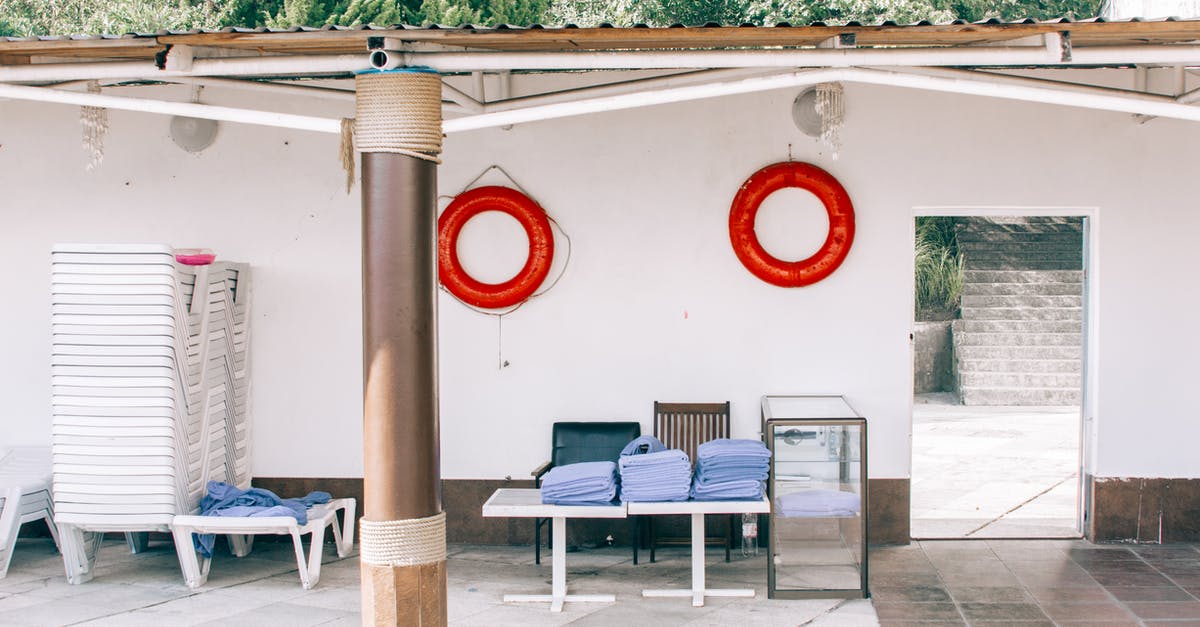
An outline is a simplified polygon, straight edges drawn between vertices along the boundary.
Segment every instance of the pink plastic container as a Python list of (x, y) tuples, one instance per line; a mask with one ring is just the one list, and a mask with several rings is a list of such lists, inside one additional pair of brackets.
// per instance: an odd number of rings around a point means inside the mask
[(211, 264), (215, 260), (216, 256), (210, 249), (194, 248), (182, 248), (180, 249), (175, 249), (175, 257), (177, 262), (186, 265), (195, 266)]

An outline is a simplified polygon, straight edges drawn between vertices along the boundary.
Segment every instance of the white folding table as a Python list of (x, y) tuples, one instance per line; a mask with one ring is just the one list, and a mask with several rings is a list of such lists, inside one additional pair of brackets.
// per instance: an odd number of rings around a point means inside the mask
[(503, 602), (549, 602), (551, 612), (561, 612), (564, 602), (615, 602), (615, 594), (567, 595), (566, 572), (566, 518), (626, 518), (626, 508), (624, 504), (607, 506), (581, 506), (542, 504), (540, 489), (521, 489), (503, 488), (497, 490), (482, 506), (483, 517), (527, 517), (552, 519), (552, 589), (549, 595), (504, 594)]
[(771, 502), (765, 497), (756, 501), (693, 501), (671, 502), (633, 502), (625, 504), (629, 515), (652, 515), (687, 514), (691, 516), (692, 589), (659, 589), (643, 590), (643, 597), (692, 597), (693, 606), (702, 607), (706, 596), (755, 597), (754, 589), (706, 589), (705, 574), (705, 532), (704, 517), (708, 514), (769, 513)]

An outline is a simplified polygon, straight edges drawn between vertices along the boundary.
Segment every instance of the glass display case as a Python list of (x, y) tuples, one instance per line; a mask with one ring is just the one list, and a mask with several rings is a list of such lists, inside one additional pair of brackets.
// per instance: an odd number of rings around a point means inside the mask
[(771, 502), (769, 525), (768, 598), (855, 598), (868, 596), (866, 456), (866, 421), (840, 396), (764, 396), (762, 400), (762, 434), (772, 453), (768, 492)]

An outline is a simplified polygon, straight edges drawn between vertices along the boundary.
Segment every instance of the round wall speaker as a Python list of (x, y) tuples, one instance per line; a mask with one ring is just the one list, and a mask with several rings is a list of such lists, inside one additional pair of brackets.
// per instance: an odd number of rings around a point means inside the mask
[(193, 153), (200, 153), (214, 142), (218, 131), (218, 124), (217, 120), (177, 116), (173, 116), (170, 121), (170, 136), (174, 143), (184, 150)]
[(816, 86), (805, 88), (795, 99), (792, 108), (792, 115), (795, 126), (807, 135), (813, 137), (821, 136), (822, 123), (821, 116), (816, 109), (817, 92)]

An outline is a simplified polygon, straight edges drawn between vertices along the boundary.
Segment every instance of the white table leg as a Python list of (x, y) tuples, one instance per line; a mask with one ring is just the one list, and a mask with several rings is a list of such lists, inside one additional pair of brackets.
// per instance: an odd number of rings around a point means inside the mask
[(566, 569), (565, 560), (566, 546), (565, 535), (566, 519), (562, 517), (553, 517), (552, 522), (552, 540), (553, 544), (552, 555), (552, 595), (551, 612), (561, 612), (566, 595)]
[(705, 530), (703, 513), (691, 513), (691, 548), (692, 586), (691, 590), (681, 589), (666, 589), (642, 590), (643, 597), (692, 597), (692, 604), (696, 607), (703, 607), (705, 596), (736, 597), (754, 597), (756, 592), (752, 589), (706, 589), (705, 552)]
[(552, 589), (550, 595), (525, 595), (507, 594), (503, 596), (503, 602), (550, 602), (552, 612), (561, 612), (565, 602), (615, 602), (615, 595), (608, 594), (586, 595), (568, 595), (566, 580), (566, 533), (566, 519), (562, 517), (553, 517), (552, 522)]
[(700, 607), (704, 606), (705, 586), (705, 527), (704, 523), (705, 517), (703, 513), (691, 513), (692, 586), (693, 606)]

